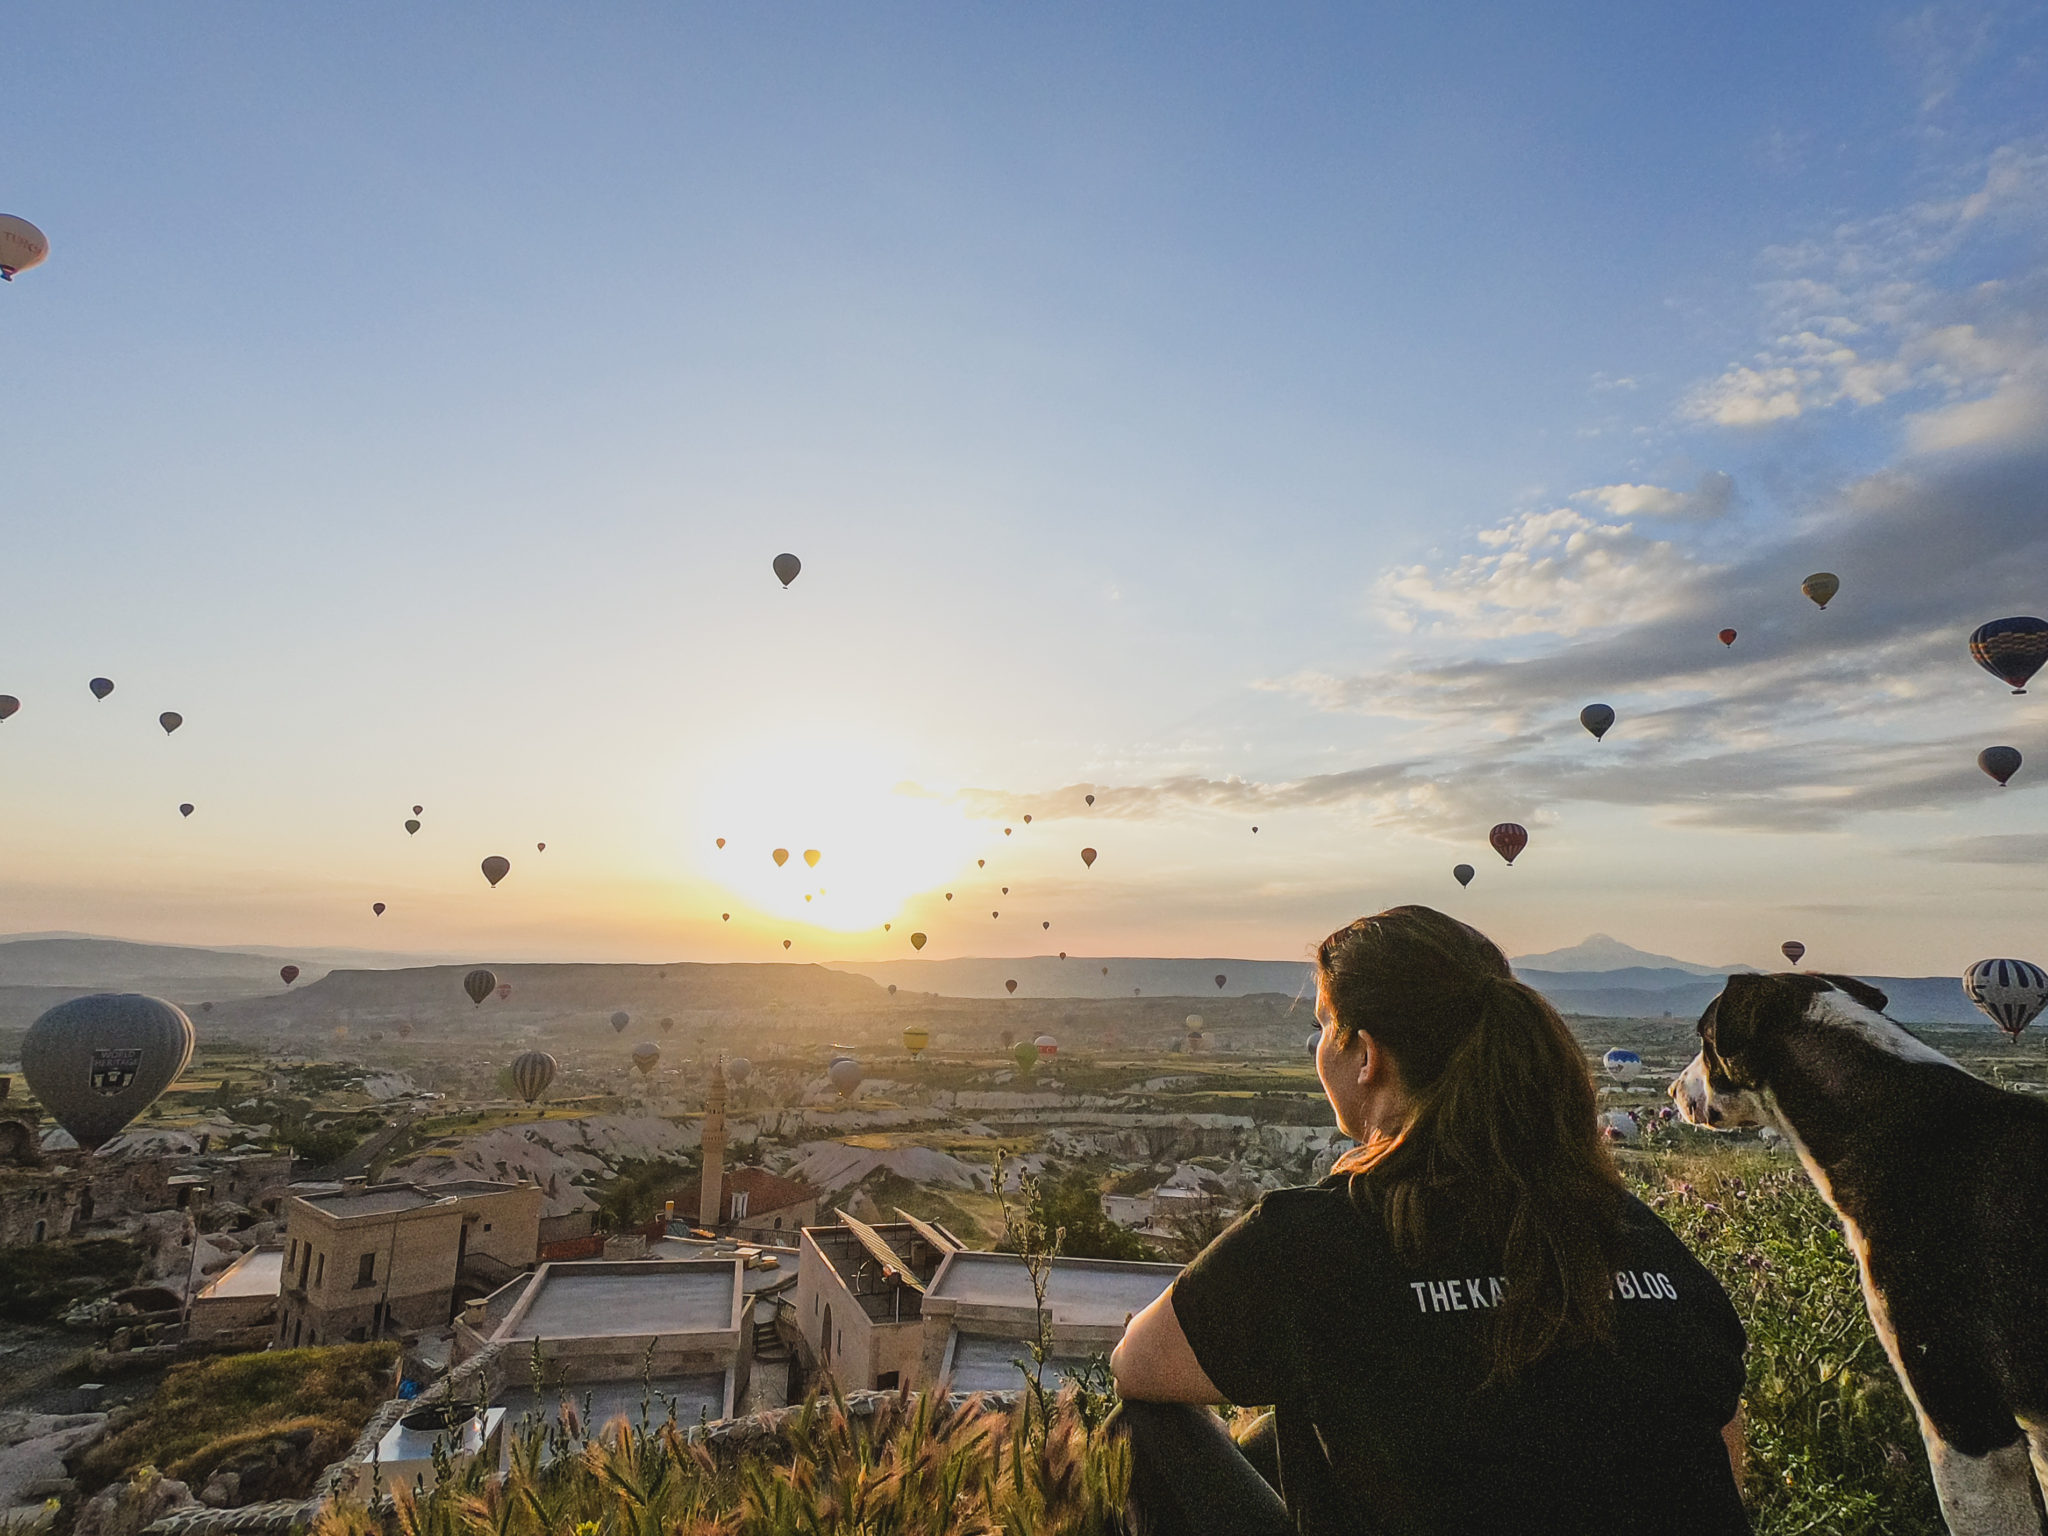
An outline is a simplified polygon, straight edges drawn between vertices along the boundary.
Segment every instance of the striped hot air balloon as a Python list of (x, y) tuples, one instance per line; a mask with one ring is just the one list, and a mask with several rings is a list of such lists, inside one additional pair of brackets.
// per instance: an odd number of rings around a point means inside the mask
[(2048, 622), (2036, 617), (2021, 616), (1994, 620), (1979, 626), (1969, 638), (1970, 654), (1983, 668), (2007, 683), (2015, 694), (2025, 693), (2026, 683), (2048, 658)]
[(535, 1050), (526, 1052), (517, 1057), (512, 1064), (511, 1073), (515, 1087), (525, 1102), (531, 1104), (544, 1092), (557, 1075), (558, 1065), (556, 1059), (547, 1052)]
[(1967, 998), (2015, 1041), (2048, 1004), (2048, 972), (2030, 962), (2013, 959), (1997, 958), (1977, 961), (1963, 973), (1962, 984)]

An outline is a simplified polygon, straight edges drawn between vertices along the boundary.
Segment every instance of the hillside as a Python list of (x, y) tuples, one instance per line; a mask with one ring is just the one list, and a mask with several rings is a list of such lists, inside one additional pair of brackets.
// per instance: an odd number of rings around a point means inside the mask
[[(1194, 998), (1277, 993), (1291, 997), (1312, 991), (1312, 968), (1307, 961), (1273, 961), (1226, 958), (1168, 958), (1041, 955), (1006, 959), (976, 957), (827, 962), (828, 967), (908, 990), (962, 998), (999, 998), (1011, 995), (1005, 981), (1016, 980), (1016, 997), (1081, 998), (1151, 997), (1174, 996)], [(1226, 978), (1220, 989), (1214, 979), (1220, 974)]]

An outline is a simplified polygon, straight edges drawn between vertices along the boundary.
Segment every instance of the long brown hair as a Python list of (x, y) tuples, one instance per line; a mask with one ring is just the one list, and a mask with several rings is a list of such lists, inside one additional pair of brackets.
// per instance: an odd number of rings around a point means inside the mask
[(1355, 922), (1327, 937), (1317, 952), (1318, 989), (1342, 1039), (1361, 1031), (1390, 1055), (1413, 1104), (1399, 1135), (1349, 1153), (1336, 1170), (1352, 1174), (1353, 1197), (1378, 1215), (1402, 1261), (1417, 1266), (1475, 1241), (1500, 1254), (1506, 1294), (1490, 1319), (1491, 1383), (1511, 1377), (1552, 1350), (1611, 1338), (1613, 1322), (1612, 1274), (1620, 1243), (1624, 1186), (1597, 1128), (1595, 1089), (1583, 1055), (1557, 1013), (1542, 997), (1516, 980), (1502, 951), (1477, 931), (1425, 906), (1402, 906)]

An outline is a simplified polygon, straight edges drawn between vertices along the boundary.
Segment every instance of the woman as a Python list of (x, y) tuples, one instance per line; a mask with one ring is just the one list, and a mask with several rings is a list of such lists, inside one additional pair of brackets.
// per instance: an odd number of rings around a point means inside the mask
[[(1270, 1193), (1201, 1253), (1166, 1293), (1132, 1320), (1112, 1359), (1134, 1457), (1133, 1511), (1141, 1528), (1163, 1533), (1473, 1533), (1616, 1532), (1641, 1525), (1671, 1534), (1747, 1532), (1736, 1479), (1745, 1334), (1720, 1286), (1649, 1209), (1628, 1194), (1597, 1131), (1595, 1091), (1581, 1052), (1551, 1006), (1514, 978), (1500, 950), (1476, 931), (1426, 907), (1407, 906), (1359, 919), (1318, 948), (1318, 1073), (1342, 1131), (1358, 1143), (1320, 1186)], [(1163, 1404), (1274, 1405), (1257, 1471), (1209, 1412)]]

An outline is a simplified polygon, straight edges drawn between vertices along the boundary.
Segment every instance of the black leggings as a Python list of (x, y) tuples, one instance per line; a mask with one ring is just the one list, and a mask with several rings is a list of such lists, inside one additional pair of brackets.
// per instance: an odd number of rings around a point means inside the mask
[(1278, 1493), (1277, 1443), (1271, 1414), (1259, 1420), (1241, 1442), (1234, 1441), (1221, 1420), (1207, 1407), (1125, 1400), (1111, 1422), (1131, 1444), (1132, 1470), (1129, 1514), (1136, 1536), (1294, 1536), (1295, 1527)]

